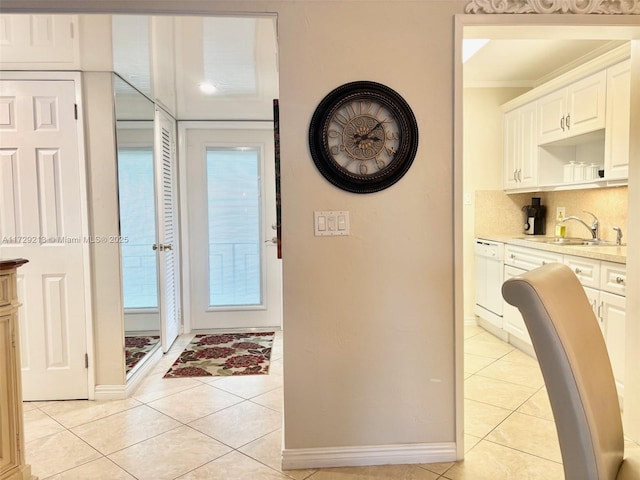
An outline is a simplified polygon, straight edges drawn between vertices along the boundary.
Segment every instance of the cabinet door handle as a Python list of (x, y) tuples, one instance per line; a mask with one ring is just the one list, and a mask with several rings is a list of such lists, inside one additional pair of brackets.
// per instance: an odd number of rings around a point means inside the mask
[(618, 276), (615, 280), (617, 284), (624, 284), (624, 278)]
[(513, 179), (516, 183), (517, 181), (517, 170), (518, 169), (514, 170), (513, 175)]
[(517, 172), (518, 181), (520, 182), (522, 181), (521, 174), (521, 169), (518, 169)]
[(563, 132), (565, 129), (565, 117), (563, 116), (560, 121), (560, 125)]
[(566, 127), (568, 131), (570, 128), (570, 114), (567, 114), (565, 124), (566, 122)]
[(510, 257), (511, 259), (515, 259), (516, 258), (515, 254), (511, 254)]
[(581, 269), (577, 267), (576, 266), (575, 270), (574, 270), (577, 275), (580, 275), (578, 274), (582, 273)]
[(597, 314), (598, 318), (602, 321), (604, 320), (602, 316), (603, 303), (602, 300), (598, 306)]

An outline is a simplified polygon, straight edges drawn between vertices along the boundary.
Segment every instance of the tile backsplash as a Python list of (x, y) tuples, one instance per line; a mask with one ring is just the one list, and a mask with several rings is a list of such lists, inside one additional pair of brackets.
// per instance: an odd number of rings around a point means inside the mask
[[(475, 191), (475, 235), (479, 236), (492, 234), (518, 236), (523, 234), (524, 214), (521, 207), (531, 204), (531, 197), (540, 197), (542, 205), (546, 206), (546, 236), (554, 236), (556, 207), (565, 207), (565, 216), (577, 216), (590, 225), (593, 217), (583, 212), (588, 210), (598, 217), (600, 225), (600, 237), (605, 240), (616, 240), (616, 232), (611, 228), (616, 226), (621, 228), (624, 236), (627, 230), (627, 186), (617, 187), (577, 190), (516, 194), (506, 194), (502, 191)], [(590, 232), (578, 222), (569, 221), (565, 223), (568, 237), (590, 238)], [(623, 236), (623, 243), (627, 240)]]

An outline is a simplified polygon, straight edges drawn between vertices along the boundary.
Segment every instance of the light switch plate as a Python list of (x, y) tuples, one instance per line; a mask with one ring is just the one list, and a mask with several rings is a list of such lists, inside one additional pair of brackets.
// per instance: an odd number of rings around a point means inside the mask
[(314, 228), (315, 236), (348, 236), (350, 231), (349, 211), (314, 211)]

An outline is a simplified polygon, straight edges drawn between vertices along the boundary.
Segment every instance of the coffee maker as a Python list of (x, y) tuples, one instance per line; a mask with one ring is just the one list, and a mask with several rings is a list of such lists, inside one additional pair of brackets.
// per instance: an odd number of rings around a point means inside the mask
[(524, 233), (528, 235), (545, 235), (546, 211), (546, 207), (540, 204), (541, 199), (538, 197), (532, 197), (531, 201), (531, 205), (525, 205), (522, 209), (525, 214)]

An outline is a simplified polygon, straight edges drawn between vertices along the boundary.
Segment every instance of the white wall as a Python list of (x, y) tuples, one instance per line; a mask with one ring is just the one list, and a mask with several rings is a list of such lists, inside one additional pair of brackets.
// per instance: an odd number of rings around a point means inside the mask
[[(368, 459), (369, 463), (450, 460), (456, 456), (454, 302), (453, 179), (452, 85), (453, 15), (462, 11), (463, 2), (337, 2), (317, 1), (295, 2), (250, 2), (238, 1), (179, 4), (219, 11), (277, 12), (278, 17), (281, 123), (285, 364), (285, 415), (284, 438), (285, 457), (295, 461), (297, 452), (312, 452), (305, 466), (319, 466), (324, 449), (378, 448), (379, 455)], [(317, 172), (309, 155), (307, 140), (308, 123), (318, 102), (334, 87), (353, 80), (374, 80), (396, 89), (412, 105), (420, 131), (420, 144), (415, 162), (405, 177), (387, 191), (357, 196), (334, 188)], [(351, 236), (344, 238), (313, 237), (313, 210), (344, 209), (351, 212)], [(113, 382), (113, 367), (100, 366), (100, 381)], [(64, 2), (65, 7), (87, 8), (87, 2)], [(178, 8), (171, 2), (155, 2), (159, 7)], [(115, 339), (107, 349), (115, 360)], [(101, 188), (109, 189), (109, 171)], [(347, 464), (359, 459), (346, 457), (340, 461)], [(406, 450), (417, 451), (416, 457), (407, 456)]]
[(477, 204), (476, 190), (502, 190), (502, 147), (503, 113), (499, 106), (529, 90), (525, 88), (464, 88), (463, 143), (463, 191), (472, 203), (463, 205), (463, 212), (464, 318), (468, 321), (474, 320), (475, 298), (475, 269), (474, 246), (476, 209), (494, 209), (493, 205)]
[[(115, 122), (113, 100), (113, 76), (111, 72), (84, 72), (83, 78), (85, 121), (85, 129), (88, 169), (90, 231), (92, 236), (108, 237), (118, 235), (119, 225), (115, 132)], [(124, 322), (121, 277), (120, 246), (116, 243), (94, 243), (92, 247), (91, 258), (95, 347), (95, 375), (97, 398), (101, 395), (100, 385), (125, 385), (124, 346)]]
[[(79, 0), (4, 0), (2, 7), (97, 11), (116, 6), (121, 9), (221, 12), (277, 12), (279, 29), (283, 226), (284, 322), (285, 334), (285, 447), (289, 452), (353, 446), (416, 445), (447, 445), (455, 440), (456, 422), (454, 372), (454, 276), (463, 273), (459, 258), (454, 265), (453, 74), (453, 15), (462, 12), (466, 1), (362, 1), (352, 2), (316, 1), (171, 1), (167, 0), (118, 2)], [(415, 163), (405, 178), (388, 190), (365, 196), (345, 193), (329, 185), (313, 167), (306, 142), (308, 122), (317, 103), (333, 88), (345, 82), (363, 79), (380, 81), (399, 91), (414, 109), (420, 129), (420, 145)], [(315, 238), (312, 233), (312, 212), (317, 209), (345, 209), (351, 211), (351, 236), (344, 238)], [(636, 227), (629, 240), (640, 237)]]
[[(631, 82), (634, 87), (631, 93), (630, 158), (628, 201), (632, 208), (640, 204), (640, 87), (640, 39), (632, 42), (632, 73)], [(634, 248), (629, 248), (627, 260), (627, 291), (637, 293), (626, 298), (626, 309), (628, 317), (626, 335), (626, 365), (631, 366), (640, 365), (640, 308), (640, 279), (640, 249)], [(636, 368), (625, 368), (625, 405), (624, 420), (625, 434), (640, 443), (640, 370)], [(630, 221), (628, 225), (628, 245), (640, 245), (640, 222)], [(636, 213), (633, 218), (638, 218)]]
[[(284, 295), (285, 450), (356, 446), (428, 444), (455, 441), (452, 198), (452, 15), (458, 10), (452, 2), (398, 2), (311, 2), (290, 3), (279, 12), (282, 163)], [(402, 180), (386, 191), (368, 195), (355, 195), (333, 188), (316, 170), (310, 158), (306, 140), (309, 121), (318, 102), (334, 87), (352, 80), (375, 80), (396, 89), (412, 105), (420, 130), (420, 144), (414, 164)], [(313, 236), (313, 210), (350, 210), (352, 235), (343, 238)]]

